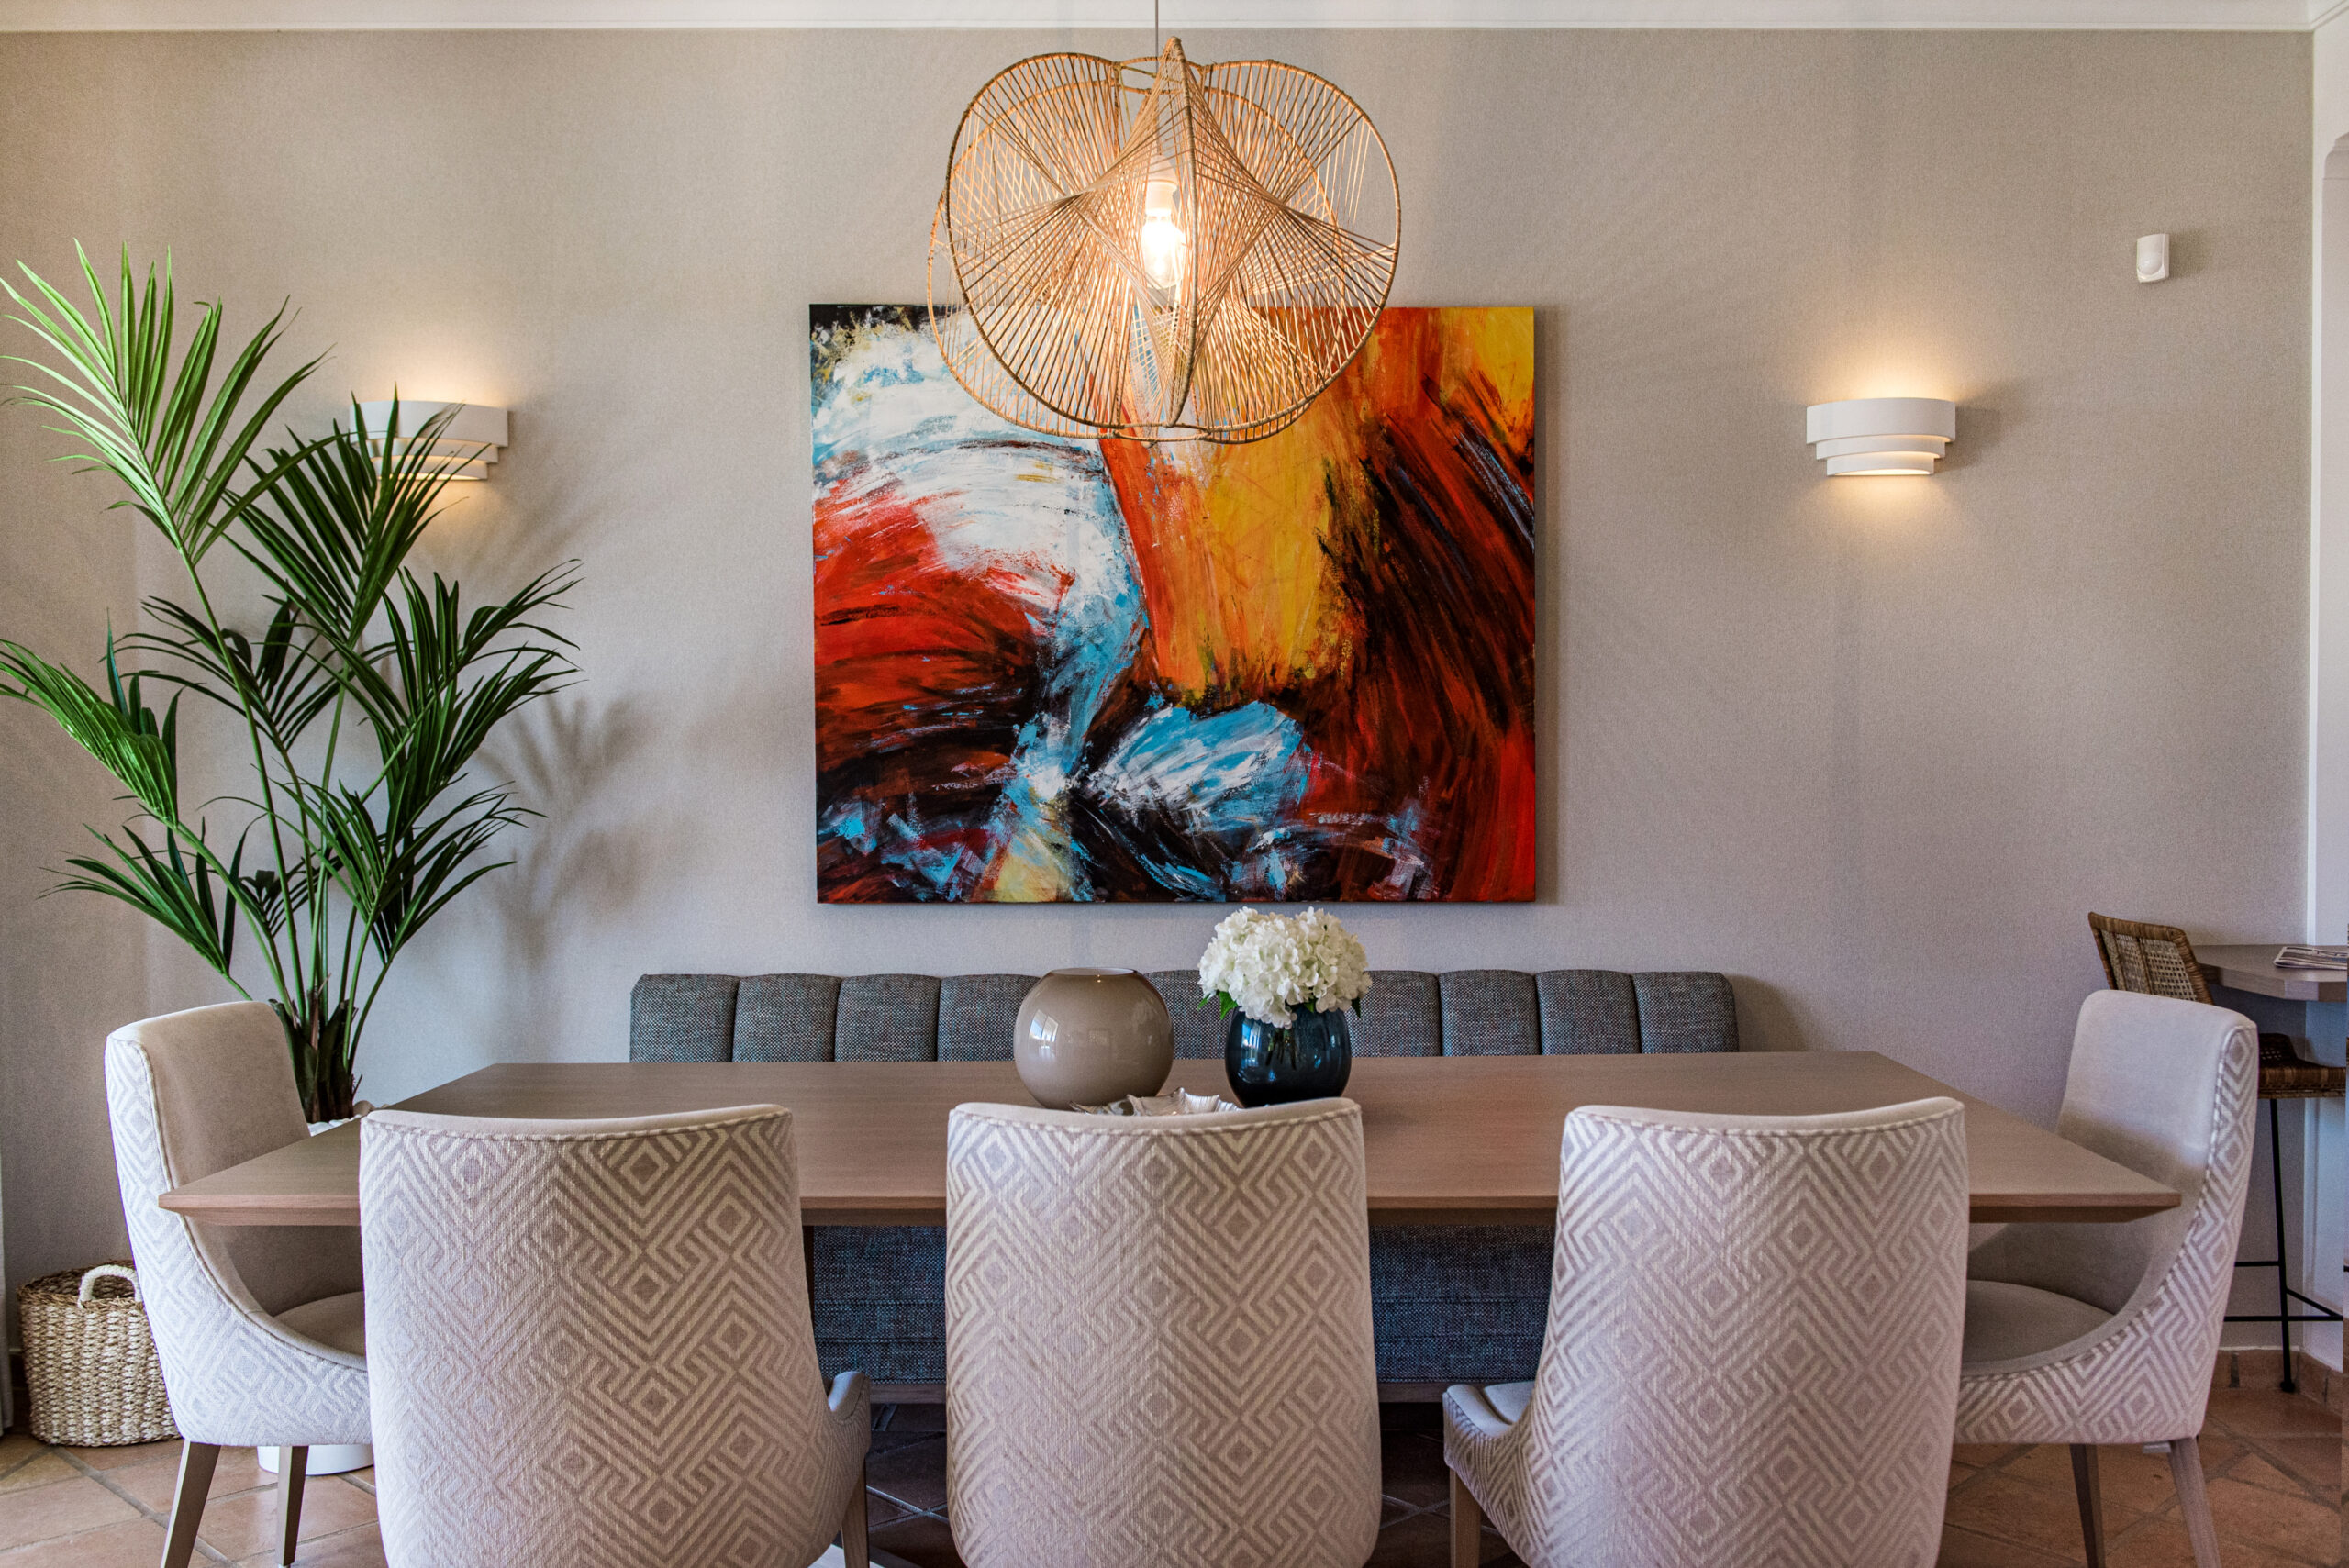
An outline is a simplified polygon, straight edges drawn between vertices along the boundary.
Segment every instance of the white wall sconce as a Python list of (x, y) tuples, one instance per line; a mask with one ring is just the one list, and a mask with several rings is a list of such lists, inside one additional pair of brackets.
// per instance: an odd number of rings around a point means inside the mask
[(1955, 404), (1931, 398), (1885, 397), (1850, 400), (1809, 406), (1806, 440), (1814, 446), (1814, 456), (1825, 461), (1827, 475), (1931, 474), (1955, 435)]
[[(504, 408), (479, 405), (403, 399), (397, 404), (402, 447), (408, 447), (410, 434), (446, 410), (457, 410), (431, 444), (431, 456), (459, 463), (451, 477), (462, 480), (484, 480), (502, 448), (508, 444), (508, 411)], [(360, 404), (360, 417), (364, 430), (373, 433), (387, 430), (392, 424), (394, 402), (386, 400)]]

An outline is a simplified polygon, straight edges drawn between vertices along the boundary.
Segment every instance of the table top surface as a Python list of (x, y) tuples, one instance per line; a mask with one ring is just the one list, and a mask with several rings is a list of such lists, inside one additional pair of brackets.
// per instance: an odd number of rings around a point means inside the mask
[[(1369, 1207), (1374, 1224), (1547, 1223), (1554, 1215), (1563, 1118), (1578, 1105), (1613, 1105), (1732, 1114), (1793, 1115), (1863, 1109), (1947, 1094), (1965, 1104), (1974, 1221), (2125, 1221), (2176, 1206), (2175, 1191), (1872, 1051), (1721, 1054), (1357, 1059), (1346, 1094), (1363, 1107)], [(769, 1103), (793, 1108), (806, 1224), (943, 1224), (947, 1113), (966, 1101), (1030, 1104), (1010, 1062), (861, 1062), (503, 1064), (484, 1069), (401, 1103), (397, 1109), (494, 1117), (588, 1118)], [(248, 1225), (357, 1225), (360, 1125), (349, 1124), (163, 1194), (161, 1207), (205, 1222)], [(1169, 1084), (1204, 1094), (1226, 1088), (1219, 1060), (1177, 1061)]]
[(2289, 1000), (2332, 1002), (2349, 1000), (2349, 972), (2278, 969), (2273, 962), (2283, 943), (2197, 947), (2194, 953), (2208, 983), (2226, 988)]

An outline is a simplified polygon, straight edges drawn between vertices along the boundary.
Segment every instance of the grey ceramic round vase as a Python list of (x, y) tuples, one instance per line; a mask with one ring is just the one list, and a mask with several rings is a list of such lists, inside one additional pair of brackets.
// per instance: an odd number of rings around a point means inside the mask
[(1105, 1104), (1129, 1095), (1155, 1095), (1165, 1083), (1174, 1061), (1174, 1029), (1163, 1000), (1146, 976), (1130, 970), (1074, 968), (1052, 971), (1039, 981), (1023, 1000), (1015, 1026), (1014, 1058), (1021, 1081), (1040, 1105), (1051, 1108)]

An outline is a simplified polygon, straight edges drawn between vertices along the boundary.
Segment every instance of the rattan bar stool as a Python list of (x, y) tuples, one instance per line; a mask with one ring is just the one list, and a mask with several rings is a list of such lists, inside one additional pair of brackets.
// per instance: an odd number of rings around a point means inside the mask
[[(2310, 1062), (2299, 1056), (2288, 1035), (2261, 1032), (2258, 1095), (2266, 1103), (2277, 1257), (2270, 1260), (2239, 1260), (2236, 1268), (2275, 1268), (2278, 1285), (2278, 1313), (2228, 1315), (2225, 1321), (2277, 1323), (2283, 1344), (2282, 1389), (2288, 1393), (2298, 1392), (2293, 1370), (2292, 1323), (2343, 1322), (2343, 1314), (2291, 1287), (2280, 1166), (2280, 1100), (2341, 1097), (2349, 1084), (2349, 1069)], [(2186, 932), (2175, 927), (2120, 919), (2090, 912), (2088, 918), (2110, 988), (2210, 1004), (2209, 986)], [(2294, 1314), (2294, 1302), (2312, 1310)]]

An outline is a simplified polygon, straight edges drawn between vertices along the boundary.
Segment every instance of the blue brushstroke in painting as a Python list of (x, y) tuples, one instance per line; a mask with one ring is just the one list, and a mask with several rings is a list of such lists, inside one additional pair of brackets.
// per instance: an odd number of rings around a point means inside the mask
[[(983, 568), (1011, 586), (1038, 636), (1043, 688), (1039, 711), (1019, 731), (1008, 785), (988, 824), (989, 864), (1008, 853), (1051, 868), (1071, 897), (1088, 895), (1081, 854), (1062, 824), (1057, 805), (1077, 769), (1080, 750), (1108, 691), (1134, 657), (1144, 621), (1130, 537), (1097, 445), (1037, 434), (1004, 421), (970, 397), (952, 377), (929, 332), (877, 326), (859, 332), (856, 344), (834, 361), (811, 414), (818, 485), (851, 497), (890, 491), (913, 498), (943, 558)], [(916, 873), (942, 896), (962, 895), (984, 871), (968, 853), (909, 847), (883, 858)], [(838, 835), (870, 851), (877, 841), (861, 820), (819, 823), (819, 836)]]

